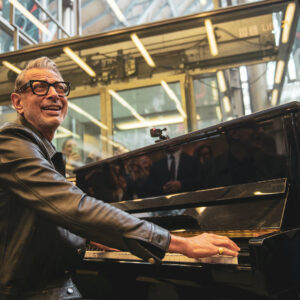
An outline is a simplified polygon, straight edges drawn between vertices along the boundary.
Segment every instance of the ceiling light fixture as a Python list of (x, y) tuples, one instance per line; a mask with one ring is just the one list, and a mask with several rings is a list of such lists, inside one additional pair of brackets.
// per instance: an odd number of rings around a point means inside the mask
[(134, 43), (142, 55), (149, 66), (153, 68), (157, 66), (156, 65), (153, 60), (149, 53), (147, 51), (142, 43), (136, 34), (134, 33), (135, 34), (131, 34), (131, 38)]
[(72, 49), (68, 47), (64, 47), (63, 50), (69, 57), (83, 69), (89, 76), (94, 77), (96, 76), (96, 74), (94, 70), (79, 57)]
[(124, 146), (106, 137), (101, 135), (100, 138), (102, 140), (121, 150), (123, 152), (127, 152), (129, 151), (128, 148), (127, 148)]
[(211, 54), (213, 56), (217, 56), (218, 54), (218, 48), (216, 39), (214, 31), (211, 20), (210, 19), (206, 19), (204, 22), (205, 24), (208, 40), (209, 45)]
[(281, 82), (284, 69), (285, 63), (283, 60), (281, 60), (277, 62), (276, 70), (275, 74), (275, 78), (274, 80), (275, 84), (280, 84), (280, 82)]
[(73, 109), (73, 110), (89, 119), (92, 122), (101, 128), (106, 130), (109, 128), (104, 124), (88, 113), (77, 105), (69, 101), (68, 104), (69, 108)]
[(225, 79), (224, 74), (224, 72), (222, 71), (217, 71), (216, 76), (217, 74), (218, 87), (219, 85), (220, 92), (224, 93), (225, 91), (226, 93), (227, 88)]
[(220, 107), (221, 106), (217, 106), (216, 108), (216, 112), (218, 120), (221, 121), (222, 119), (222, 113)]
[(21, 72), (21, 70), (13, 65), (7, 61), (2, 61), (2, 64), (6, 67), (18, 74), (22, 73)]
[[(150, 120), (149, 121), (152, 127), (164, 125), (175, 124), (181, 123), (184, 121), (183, 117), (178, 115), (174, 115), (174, 116), (163, 117), (153, 118)], [(126, 130), (142, 128), (147, 127), (144, 123), (134, 121), (131, 121), (127, 122), (121, 122), (116, 124), (117, 128), (120, 130)]]
[(139, 114), (137, 112), (130, 104), (117, 93), (111, 89), (108, 90), (108, 91), (111, 96), (115, 99), (123, 106), (129, 110), (133, 116), (141, 122), (145, 124), (146, 127), (151, 125), (149, 123), (149, 122)]
[(78, 134), (74, 133), (68, 129), (62, 126), (60, 126), (59, 128), (58, 126), (57, 132), (56, 130), (55, 137), (56, 139), (61, 138), (67, 138), (65, 137), (73, 136), (75, 138), (80, 138), (80, 136)]
[(121, 22), (127, 26), (128, 26), (128, 25), (127, 21), (125, 17), (121, 11), (119, 7), (114, 0), (106, 0), (106, 1), (109, 5), (112, 10), (120, 22)]
[(170, 99), (174, 101), (176, 105), (176, 107), (179, 112), (184, 119), (188, 118), (181, 105), (181, 104), (173, 90), (172, 90), (164, 80), (162, 80), (161, 83), (162, 86), (168, 95)]
[(282, 26), (283, 30), (282, 31), (282, 35), (281, 39), (282, 43), (287, 43), (289, 39), (290, 32), (291, 26), (293, 21), (296, 8), (296, 4), (294, 3), (289, 3), (287, 6), (284, 19), (282, 22)]
[(224, 96), (223, 99), (223, 101), (225, 112), (229, 113), (231, 110), (231, 105), (230, 100), (228, 96)]
[(274, 107), (277, 103), (278, 97), (278, 89), (273, 89), (272, 94), (271, 103)]
[(10, 3), (17, 9), (29, 20), (40, 29), (44, 33), (48, 35), (52, 34), (51, 33), (47, 27), (43, 24), (31, 13), (21, 4), (16, 0), (9, 0)]

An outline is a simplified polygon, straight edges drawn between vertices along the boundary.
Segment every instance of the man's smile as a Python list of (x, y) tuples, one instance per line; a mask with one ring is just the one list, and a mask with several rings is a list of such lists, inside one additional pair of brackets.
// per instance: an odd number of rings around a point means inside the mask
[(51, 111), (60, 111), (62, 108), (62, 106), (58, 105), (48, 105), (50, 106), (46, 106), (42, 107), (42, 110)]

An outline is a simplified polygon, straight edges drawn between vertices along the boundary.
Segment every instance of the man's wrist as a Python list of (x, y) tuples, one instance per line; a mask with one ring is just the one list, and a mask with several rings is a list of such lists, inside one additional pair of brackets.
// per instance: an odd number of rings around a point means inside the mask
[(186, 239), (183, 237), (178, 236), (173, 234), (171, 234), (171, 238), (168, 250), (168, 252), (172, 252), (184, 254), (185, 253), (186, 243)]

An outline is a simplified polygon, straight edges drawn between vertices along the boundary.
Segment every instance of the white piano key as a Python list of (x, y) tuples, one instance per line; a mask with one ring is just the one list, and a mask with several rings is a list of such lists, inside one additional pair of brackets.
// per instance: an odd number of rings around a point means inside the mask
[[(238, 257), (235, 257), (223, 255), (217, 255), (209, 257), (201, 258), (190, 258), (178, 253), (166, 253), (166, 254), (162, 261), (164, 262), (183, 263), (191, 263), (198, 264), (196, 263), (219, 264), (229, 264), (238, 265)], [(86, 251), (85, 258), (88, 259), (104, 259), (115, 260), (142, 261), (142, 259), (128, 252), (116, 251), (117, 252), (103, 251)]]

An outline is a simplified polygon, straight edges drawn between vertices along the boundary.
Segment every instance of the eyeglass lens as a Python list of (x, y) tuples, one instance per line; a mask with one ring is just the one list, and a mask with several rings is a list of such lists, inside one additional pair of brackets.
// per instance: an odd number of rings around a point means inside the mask
[(48, 93), (50, 86), (54, 86), (55, 89), (58, 94), (63, 96), (67, 95), (69, 90), (69, 86), (65, 83), (63, 82), (59, 82), (52, 84), (46, 83), (48, 82), (37, 81), (33, 81), (31, 87), (32, 85), (33, 92), (38, 95), (45, 95)]

